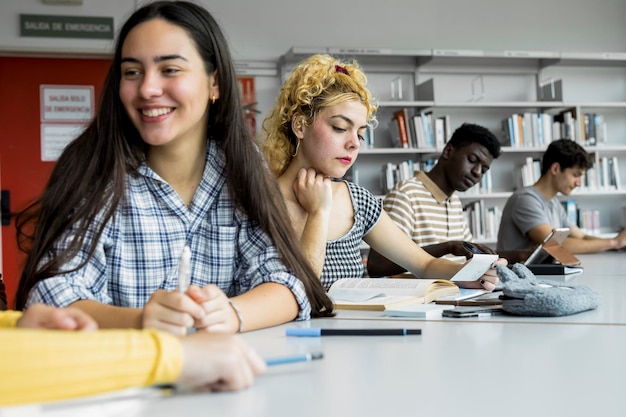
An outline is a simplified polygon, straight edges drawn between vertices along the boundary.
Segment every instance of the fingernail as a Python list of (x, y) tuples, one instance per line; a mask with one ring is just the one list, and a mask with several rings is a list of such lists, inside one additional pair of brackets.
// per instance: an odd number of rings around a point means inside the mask
[(74, 329), (78, 327), (77, 323), (73, 318), (69, 317), (66, 317), (62, 319), (60, 325), (69, 329)]

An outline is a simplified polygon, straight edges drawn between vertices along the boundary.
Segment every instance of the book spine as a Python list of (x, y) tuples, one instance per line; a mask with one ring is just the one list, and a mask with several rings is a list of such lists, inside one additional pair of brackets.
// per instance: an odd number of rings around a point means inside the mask
[(403, 111), (399, 111), (394, 113), (394, 118), (396, 121), (399, 133), (400, 139), (400, 143), (402, 148), (409, 148), (409, 138), (406, 125), (405, 115)]

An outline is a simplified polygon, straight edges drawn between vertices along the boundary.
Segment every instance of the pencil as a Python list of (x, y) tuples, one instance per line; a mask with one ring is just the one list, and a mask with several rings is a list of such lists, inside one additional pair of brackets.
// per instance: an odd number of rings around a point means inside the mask
[(178, 291), (182, 293), (186, 292), (190, 284), (191, 274), (191, 251), (189, 246), (184, 246), (180, 259), (178, 270)]

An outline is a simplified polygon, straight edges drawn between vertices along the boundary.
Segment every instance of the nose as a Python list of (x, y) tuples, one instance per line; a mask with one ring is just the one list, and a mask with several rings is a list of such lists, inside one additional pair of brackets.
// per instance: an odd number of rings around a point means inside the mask
[(480, 179), (482, 175), (482, 168), (481, 164), (474, 164), (471, 171), (472, 173), (475, 177)]
[(160, 95), (162, 93), (162, 89), (160, 81), (160, 78), (157, 74), (146, 71), (143, 77), (139, 87), (139, 93), (142, 98), (149, 98)]
[(349, 135), (349, 139), (347, 143), (347, 148), (350, 149), (359, 149), (360, 145), (361, 142), (359, 137), (358, 132), (355, 131)]

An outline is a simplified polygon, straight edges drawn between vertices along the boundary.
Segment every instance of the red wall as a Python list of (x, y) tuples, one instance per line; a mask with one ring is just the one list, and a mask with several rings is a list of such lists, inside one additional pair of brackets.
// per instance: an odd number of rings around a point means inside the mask
[[(11, 210), (14, 212), (24, 207), (27, 203), (42, 192), (54, 163), (41, 161), (40, 136), (40, 84), (71, 85), (92, 85), (95, 89), (96, 103), (110, 63), (109, 59), (76, 59), (20, 58), (0, 57), (0, 182), (3, 189), (10, 191)], [(15, 228), (13, 218), (10, 226), (2, 226), (2, 273), (7, 289), (9, 306), (13, 306), (13, 300), (24, 255), (17, 250)]]

